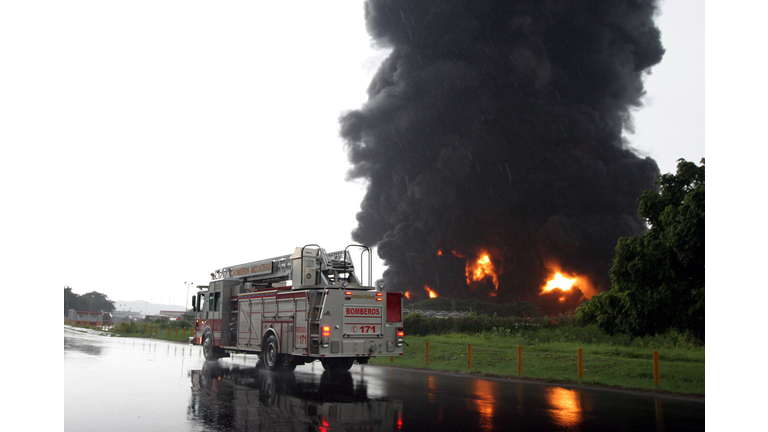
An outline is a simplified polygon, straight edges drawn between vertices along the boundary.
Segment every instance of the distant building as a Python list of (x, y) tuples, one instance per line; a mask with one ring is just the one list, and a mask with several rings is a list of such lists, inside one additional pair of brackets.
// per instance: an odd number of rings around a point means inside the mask
[(113, 320), (115, 323), (130, 322), (137, 322), (142, 320), (142, 313), (138, 311), (133, 311), (129, 310), (127, 311), (115, 311), (111, 314), (113, 314)]
[(184, 311), (162, 311), (161, 309), (160, 314), (161, 316), (165, 316), (169, 318), (173, 321), (173, 320), (182, 319), (185, 313)]
[(69, 309), (67, 316), (67, 319), (71, 322), (78, 324), (85, 324), (93, 326), (96, 326), (112, 322), (112, 317), (110, 313), (101, 311), (77, 311), (73, 309)]
[(147, 315), (144, 319), (145, 322), (151, 322), (157, 319), (162, 319), (166, 321), (173, 321), (183, 319), (184, 313), (186, 312), (180, 311), (163, 311), (161, 310), (159, 314), (155, 315)]

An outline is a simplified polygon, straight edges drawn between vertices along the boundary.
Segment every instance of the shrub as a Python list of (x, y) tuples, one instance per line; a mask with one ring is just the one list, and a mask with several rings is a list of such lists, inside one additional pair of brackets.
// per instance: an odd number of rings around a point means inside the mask
[(189, 321), (185, 320), (177, 320), (170, 323), (169, 326), (173, 328), (190, 329), (194, 327), (193, 323)]
[(418, 314), (410, 314), (404, 318), (404, 327), (406, 335), (421, 336), (455, 334), (472, 335), (488, 339), (513, 338), (518, 342), (531, 344), (561, 342), (604, 344), (627, 347), (639, 347), (655, 349), (664, 348), (694, 348), (703, 346), (702, 342), (698, 340), (689, 332), (680, 332), (676, 330), (670, 330), (663, 334), (637, 337), (624, 333), (610, 334), (596, 324), (580, 325), (573, 316), (565, 316), (554, 319), (505, 318), (475, 317), (451, 318), (426, 318)]
[(166, 329), (169, 327), (169, 323), (166, 319), (162, 318), (157, 318), (150, 323), (153, 326), (157, 326), (161, 329)]

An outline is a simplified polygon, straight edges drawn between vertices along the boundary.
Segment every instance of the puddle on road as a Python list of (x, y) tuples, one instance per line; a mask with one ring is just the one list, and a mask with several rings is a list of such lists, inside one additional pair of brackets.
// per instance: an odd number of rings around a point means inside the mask
[(355, 365), (349, 373), (330, 375), (317, 363), (300, 366), (294, 372), (276, 373), (255, 367), (256, 356), (239, 355), (216, 362), (204, 362), (200, 347), (151, 339), (113, 338), (89, 334), (65, 332), (65, 430), (101, 430), (120, 431), (155, 430), (206, 431), (284, 430), (317, 431), (363, 430), (368, 431), (558, 431), (633, 430), (641, 431), (704, 430), (704, 404), (642, 395), (559, 387), (400, 369)]

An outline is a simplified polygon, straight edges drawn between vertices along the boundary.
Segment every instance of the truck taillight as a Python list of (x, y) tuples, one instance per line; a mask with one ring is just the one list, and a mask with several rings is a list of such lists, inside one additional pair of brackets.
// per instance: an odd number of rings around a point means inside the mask
[(321, 346), (326, 349), (329, 345), (330, 331), (330, 326), (323, 326), (322, 329), (322, 335)]
[(403, 346), (404, 331), (404, 327), (398, 327), (397, 329), (397, 333), (396, 346), (401, 347)]

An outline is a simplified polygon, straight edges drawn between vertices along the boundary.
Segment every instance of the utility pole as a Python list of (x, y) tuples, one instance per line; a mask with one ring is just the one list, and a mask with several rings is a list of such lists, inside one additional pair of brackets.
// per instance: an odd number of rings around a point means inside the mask
[(190, 285), (194, 284), (194, 282), (184, 282), (187, 286), (187, 294), (185, 302), (185, 309), (184, 314), (185, 312), (185, 315), (188, 310), (188, 305), (189, 297), (188, 292), (189, 294), (189, 289)]

